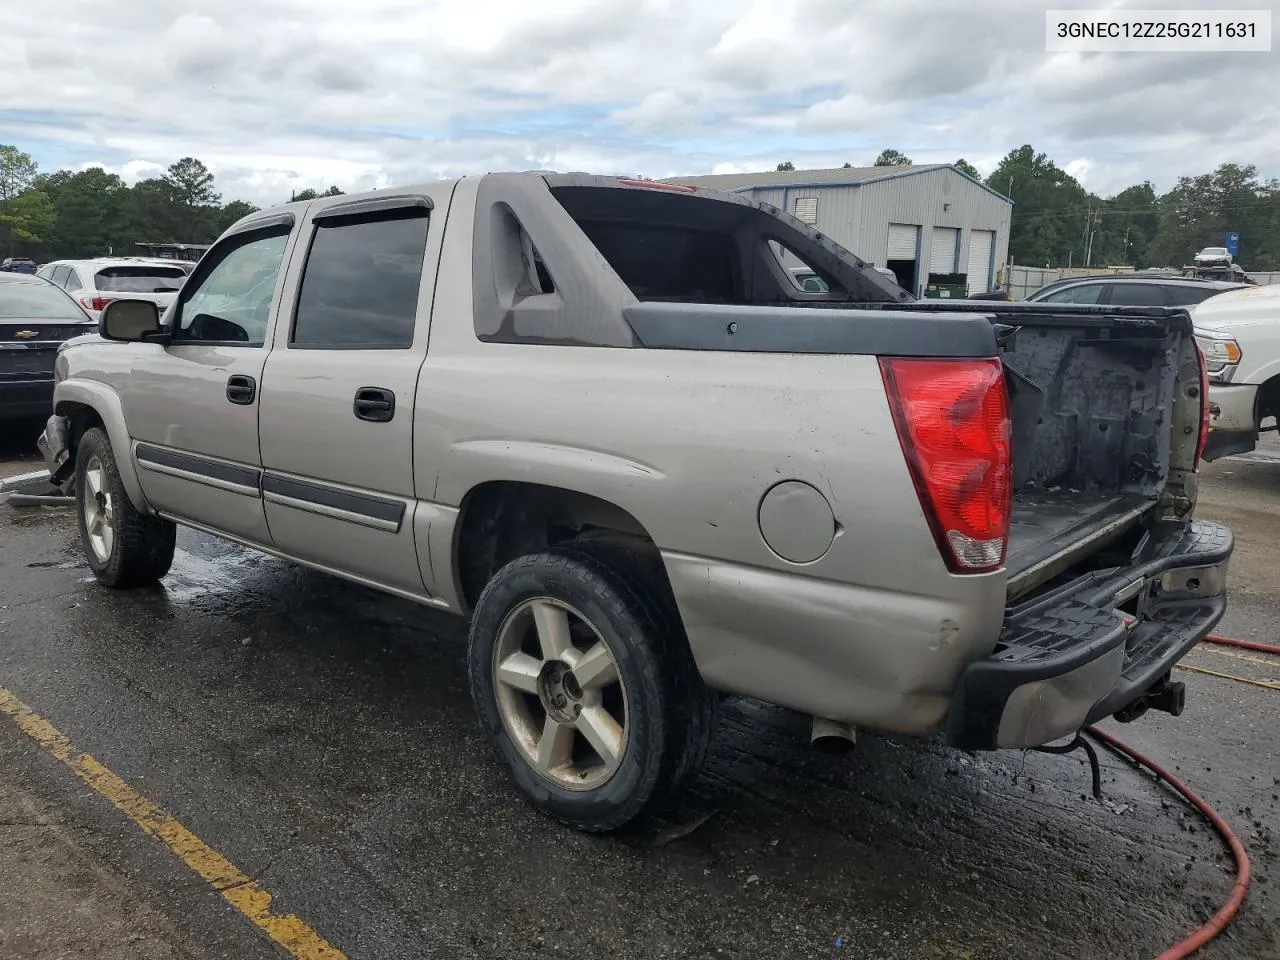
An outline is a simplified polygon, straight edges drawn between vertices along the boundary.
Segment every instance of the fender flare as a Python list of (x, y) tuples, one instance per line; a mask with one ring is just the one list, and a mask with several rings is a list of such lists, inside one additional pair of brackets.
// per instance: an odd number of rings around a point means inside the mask
[(54, 406), (56, 415), (66, 416), (66, 405), (75, 404), (89, 407), (97, 413), (107, 432), (115, 455), (117, 469), (126, 492), (134, 507), (143, 513), (152, 514), (154, 510), (147, 500), (141, 486), (132, 454), (132, 443), (127, 428), (121, 402), (117, 394), (107, 385), (93, 381), (78, 379), (66, 379), (56, 384)]

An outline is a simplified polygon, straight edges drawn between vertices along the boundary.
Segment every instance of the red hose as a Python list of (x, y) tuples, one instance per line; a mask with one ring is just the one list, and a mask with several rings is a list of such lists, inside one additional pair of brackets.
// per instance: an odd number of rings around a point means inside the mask
[(1218, 635), (1207, 635), (1203, 642), (1272, 654), (1280, 656), (1280, 646), (1253, 641), (1237, 639)]
[(1180, 794), (1212, 824), (1230, 848), (1237, 865), (1236, 879), (1226, 903), (1206, 923), (1180, 942), (1160, 954), (1157, 960), (1184, 960), (1220, 933), (1234, 917), (1244, 901), (1250, 881), (1250, 863), (1241, 841), (1219, 814), (1170, 771), (1127, 744), (1095, 726), (1086, 728), (1087, 733), (1111, 748), (1148, 768)]
[[(1210, 822), (1230, 849), (1236, 862), (1236, 878), (1227, 901), (1207, 922), (1181, 941), (1160, 954), (1157, 960), (1184, 960), (1217, 936), (1236, 915), (1246, 896), (1251, 876), (1250, 862), (1242, 842), (1227, 823), (1218, 813), (1168, 769), (1107, 732), (1091, 725), (1085, 732), (1105, 745), (1146, 767), (1180, 794)], [(1280, 656), (1280, 646), (1210, 634), (1203, 639), (1208, 643), (1239, 648)]]

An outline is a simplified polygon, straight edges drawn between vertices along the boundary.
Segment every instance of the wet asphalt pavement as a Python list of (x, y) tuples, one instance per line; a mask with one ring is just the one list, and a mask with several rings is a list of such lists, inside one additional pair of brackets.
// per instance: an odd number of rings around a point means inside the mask
[[(1072, 957), (1118, 959), (1152, 957), (1210, 916), (1230, 891), (1232, 861), (1214, 833), (1149, 776), (1104, 753), (1104, 803), (1091, 799), (1084, 757), (1010, 753), (967, 755), (934, 743), (863, 736), (851, 755), (833, 758), (808, 751), (804, 719), (751, 701), (728, 702), (708, 768), (677, 808), (621, 837), (590, 837), (554, 825), (524, 806), (480, 739), (466, 688), (462, 622), (184, 529), (173, 571), (160, 588), (117, 594), (97, 587), (82, 560), (70, 510), (0, 508), (0, 684), (272, 892), (275, 911), (295, 913), (351, 958), (484, 957), (873, 958), (915, 960)], [(1188, 687), (1187, 711), (1178, 719), (1155, 713), (1113, 730), (1177, 771), (1227, 817), (1247, 845), (1257, 878), (1240, 917), (1203, 957), (1279, 957), (1280, 692), (1181, 670)], [(136, 909), (164, 918), (175, 956), (251, 958), (283, 955), (182, 863), (0, 716), (0, 787), (12, 782), (48, 812), (82, 853), (111, 872)], [(1232, 603), (1221, 633), (1279, 641), (1280, 464), (1262, 458), (1210, 466), (1199, 512), (1236, 528)], [(1280, 662), (1200, 648), (1186, 662), (1257, 680), (1280, 680)], [(5, 878), (0, 875), (0, 933), (4, 928)], [(676, 828), (710, 817), (685, 837)]]

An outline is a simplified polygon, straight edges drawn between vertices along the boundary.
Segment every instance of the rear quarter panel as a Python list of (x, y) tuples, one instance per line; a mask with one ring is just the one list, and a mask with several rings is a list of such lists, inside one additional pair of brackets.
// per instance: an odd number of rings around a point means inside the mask
[[(475, 338), (469, 284), (470, 242), (464, 185), (458, 187), (440, 274), (460, 281), (440, 284), (433, 313), (430, 350), (417, 395), (414, 435), (417, 493), (438, 511), (427, 536), (436, 593), (458, 604), (452, 570), (453, 522), (469, 490), (486, 481), (506, 480), (545, 484), (598, 496), (626, 510), (642, 524), (661, 550), (699, 667), (713, 685), (843, 720), (921, 733), (940, 724), (956, 675), (965, 663), (992, 650), (1003, 614), (1004, 575), (953, 576), (944, 567), (908, 473), (874, 357), (735, 353), (484, 343)], [(800, 479), (822, 492), (840, 526), (826, 554), (810, 564), (791, 563), (773, 552), (761, 535), (758, 517), (762, 497), (777, 483)]]

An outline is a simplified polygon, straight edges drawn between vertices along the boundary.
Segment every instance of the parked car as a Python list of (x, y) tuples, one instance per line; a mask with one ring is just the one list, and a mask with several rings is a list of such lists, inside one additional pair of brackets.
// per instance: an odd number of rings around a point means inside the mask
[(1275, 423), (1264, 427), (1264, 422), (1280, 416), (1280, 284), (1249, 287), (1210, 299), (1192, 309), (1196, 339), (1207, 360), (1211, 428), (1204, 459), (1210, 460), (1255, 449), (1261, 430), (1276, 429)]
[(1216, 281), (1170, 275), (1121, 274), (1065, 278), (1043, 286), (1025, 299), (1029, 302), (1159, 306), (1189, 306), (1228, 290), (1238, 289), (1245, 284), (1226, 281)]
[(123, 297), (147, 299), (155, 303), (162, 311), (170, 305), (188, 276), (188, 271), (182, 267), (153, 258), (114, 257), (85, 260), (63, 260), (50, 262), (40, 268), (38, 275), (47, 279), (74, 296), (89, 315), (96, 320), (105, 306), (113, 300)]
[(69, 338), (96, 331), (96, 326), (74, 300), (44, 280), (29, 274), (0, 272), (0, 421), (48, 417), (53, 411), (54, 362), (59, 345)]
[(23, 274), (35, 274), (37, 269), (35, 262), (29, 258), (19, 257), (11, 257), (0, 260), (0, 272), (5, 272)]
[[(919, 301), (810, 227), (733, 194), (592, 175), (497, 174), (292, 204), (246, 216), (216, 241), (163, 318), (152, 300), (116, 299), (101, 315), (102, 342), (71, 343), (59, 353), (55, 411), (40, 441), (55, 482), (75, 489), (83, 550), (95, 577), (111, 588), (153, 584), (169, 571), (179, 522), (471, 619), (467, 675), (483, 731), (520, 789), (541, 811), (585, 830), (611, 830), (652, 809), (697, 772), (707, 749), (720, 693), (749, 695), (811, 716), (813, 734), (851, 741), (857, 728), (931, 737), (970, 749), (1028, 748), (1073, 735), (1087, 722), (1183, 706), (1171, 669), (1223, 616), (1230, 530), (1192, 518), (1204, 414), (1203, 371), (1186, 310), (1153, 306), (1111, 315), (1094, 309), (976, 301)], [(769, 245), (775, 241), (827, 284), (821, 300), (799, 289)]]
[(1233, 258), (1227, 247), (1206, 247), (1194, 256), (1194, 262), (1195, 266), (1217, 266), (1230, 267), (1233, 262)]

